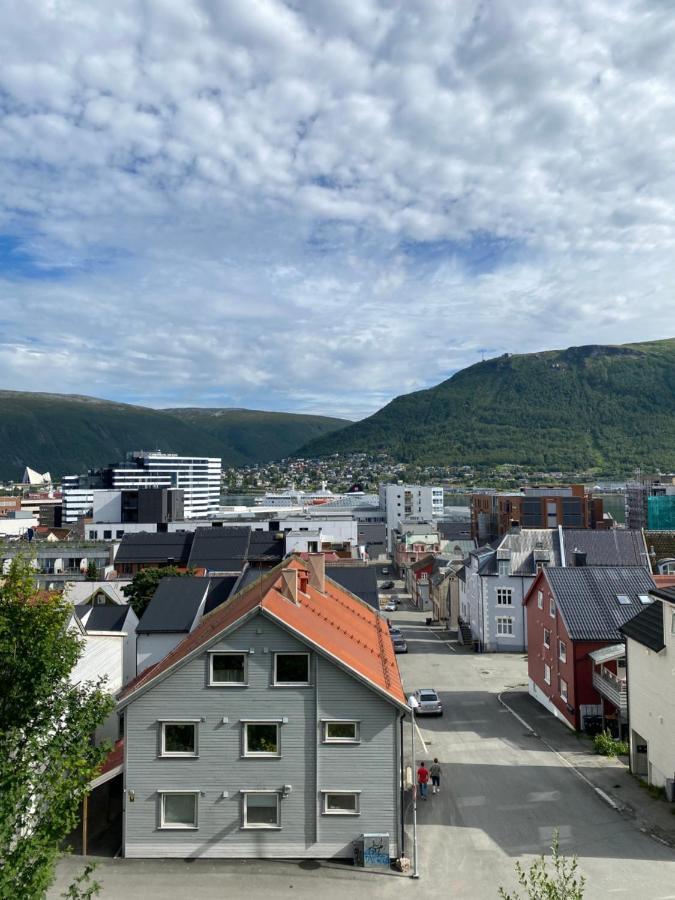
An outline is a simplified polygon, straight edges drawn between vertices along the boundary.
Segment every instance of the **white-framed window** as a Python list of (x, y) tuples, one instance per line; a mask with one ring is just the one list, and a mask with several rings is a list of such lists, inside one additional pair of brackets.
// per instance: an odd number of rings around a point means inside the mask
[(323, 797), (322, 811), (324, 815), (360, 815), (360, 791), (353, 791), (339, 790), (333, 791), (329, 790), (325, 790), (321, 792)]
[(514, 632), (514, 619), (511, 617), (496, 617), (497, 633), (498, 636), (513, 636)]
[(277, 791), (254, 790), (248, 791), (242, 790), (242, 829), (277, 829), (281, 828), (280, 817), (280, 797)]
[(221, 687), (236, 686), (246, 686), (248, 675), (248, 654), (243, 652), (214, 652), (209, 654), (209, 685)]
[(497, 588), (496, 593), (496, 600), (498, 606), (513, 606), (512, 596), (513, 592), (511, 588)]
[(559, 692), (562, 699), (567, 703), (568, 697), (568, 686), (566, 681), (561, 677), (559, 680)]
[(198, 828), (198, 805), (199, 791), (192, 791), (179, 790), (175, 791), (160, 791), (160, 829), (193, 830)]
[(544, 666), (544, 681), (547, 685), (551, 685), (551, 666), (545, 663)]
[(281, 757), (280, 738), (280, 723), (272, 721), (249, 721), (242, 723), (242, 748), (243, 756), (250, 757)]
[(558, 657), (561, 662), (566, 662), (566, 643), (559, 639), (558, 642)]
[(543, 600), (544, 598), (543, 591), (539, 590), (537, 593), (537, 605), (538, 609), (542, 609), (543, 611)]
[(675, 612), (672, 613), (671, 624), (671, 633), (675, 635)]
[(159, 739), (159, 755), (163, 757), (198, 757), (198, 720), (180, 720), (170, 721), (166, 720), (159, 723), (160, 728)]
[(274, 686), (305, 686), (310, 684), (310, 653), (299, 653), (277, 652), (274, 656)]
[(543, 643), (545, 648), (549, 648), (550, 646), (550, 630), (546, 628), (544, 628), (543, 635)]
[(556, 611), (555, 598), (551, 595), (549, 599), (549, 615), (555, 619)]
[(511, 574), (511, 559), (498, 559), (498, 575), (502, 577), (507, 576)]
[(324, 720), (323, 725), (323, 741), (326, 743), (360, 743), (360, 722), (353, 720)]

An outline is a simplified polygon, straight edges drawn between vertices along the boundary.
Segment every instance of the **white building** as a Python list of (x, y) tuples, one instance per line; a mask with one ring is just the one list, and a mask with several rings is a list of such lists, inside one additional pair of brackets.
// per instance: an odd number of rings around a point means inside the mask
[(634, 774), (646, 778), (649, 784), (664, 788), (669, 801), (675, 800), (675, 588), (651, 590), (654, 601), (621, 628), (626, 640), (631, 769)]
[(386, 523), (386, 539), (389, 552), (393, 552), (393, 541), (394, 533), (403, 521), (429, 521), (443, 516), (443, 488), (439, 486), (392, 484), (380, 485), (379, 493), (380, 499), (380, 506), (384, 512)]

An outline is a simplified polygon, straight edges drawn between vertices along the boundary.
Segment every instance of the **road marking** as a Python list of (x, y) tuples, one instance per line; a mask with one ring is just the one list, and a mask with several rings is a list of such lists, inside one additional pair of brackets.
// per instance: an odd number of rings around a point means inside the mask
[(452, 652), (457, 653), (456, 649), (451, 644), (451, 642), (442, 638), (428, 626), (424, 626), (428, 631), (436, 637), (439, 641), (447, 646)]
[(517, 713), (503, 700), (501, 692), (497, 696), (499, 703), (507, 709), (519, 722), (524, 727), (558, 757), (563, 764), (569, 768), (606, 803), (616, 811), (620, 812), (624, 809), (623, 805), (619, 804), (604, 791), (600, 788), (596, 787), (592, 782), (539, 734)]

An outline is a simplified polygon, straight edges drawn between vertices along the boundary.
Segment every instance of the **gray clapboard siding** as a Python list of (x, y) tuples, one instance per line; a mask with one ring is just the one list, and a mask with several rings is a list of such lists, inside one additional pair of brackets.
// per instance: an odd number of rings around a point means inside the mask
[[(312, 684), (308, 687), (272, 687), (274, 651), (307, 651), (307, 647), (283, 629), (259, 614), (210, 650), (248, 651), (248, 687), (216, 688), (208, 687), (208, 653), (201, 654), (132, 702), (126, 712), (125, 856), (297, 857), (350, 856), (351, 842), (364, 832), (390, 832), (395, 854), (398, 814), (397, 711), (393, 705), (319, 655), (311, 653)], [(280, 830), (241, 830), (241, 788), (281, 790), (289, 784), (292, 791), (280, 800), (281, 826)], [(158, 759), (158, 719), (199, 717), (199, 758)], [(280, 728), (281, 758), (241, 758), (241, 718), (289, 718)], [(198, 830), (159, 830), (159, 790), (200, 790)], [(321, 814), (321, 789), (361, 790), (361, 816), (326, 816)], [(361, 743), (357, 745), (323, 745), (321, 726), (322, 718), (353, 718), (361, 721)]]

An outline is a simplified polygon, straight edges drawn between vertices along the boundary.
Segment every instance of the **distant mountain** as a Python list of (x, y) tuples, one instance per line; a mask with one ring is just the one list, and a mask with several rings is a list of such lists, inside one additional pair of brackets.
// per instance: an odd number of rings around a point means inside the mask
[(26, 465), (43, 472), (50, 471), (55, 478), (63, 474), (83, 472), (89, 468), (121, 460), (128, 451), (140, 449), (223, 457), (224, 466), (269, 461), (290, 455), (305, 441), (346, 425), (345, 420), (326, 417), (227, 409), (189, 409), (159, 410), (76, 395), (0, 391), (0, 480), (15, 480), (20, 478)]
[(615, 346), (592, 345), (524, 355), (509, 354), (472, 365), (433, 388), (397, 397), (379, 412), (328, 437), (319, 438), (302, 447), (297, 454), (306, 457), (358, 451), (372, 452), (383, 449), (402, 462), (433, 464), (491, 466), (509, 462), (547, 471), (594, 468), (606, 472), (629, 472), (636, 466), (675, 471), (675, 338), (653, 342)]

